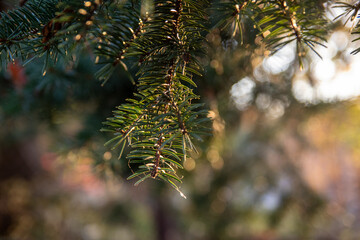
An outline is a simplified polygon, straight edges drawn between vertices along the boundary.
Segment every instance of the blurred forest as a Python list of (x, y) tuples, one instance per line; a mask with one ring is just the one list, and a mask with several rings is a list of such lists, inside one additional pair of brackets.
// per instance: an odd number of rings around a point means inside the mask
[[(109, 136), (99, 131), (104, 120), (112, 114), (112, 110), (131, 96), (135, 87), (124, 70), (119, 68), (104, 86), (93, 76), (98, 69), (91, 52), (84, 49), (75, 65), (59, 62), (51, 67), (42, 78), (42, 59), (35, 60), (24, 68), (19, 61), (9, 65), (0, 75), (0, 204), (0, 240), (79, 240), (141, 240), (207, 240), (248, 239), (253, 240), (298, 239), (360, 239), (360, 129), (359, 72), (359, 56), (349, 54), (354, 48), (347, 26), (340, 21), (333, 24), (327, 48), (319, 50), (324, 59), (320, 60), (315, 54), (311, 54), (304, 60), (304, 69), (300, 70), (290, 46), (269, 57), (255, 30), (244, 36), (242, 47), (238, 36), (224, 41), (224, 33), (214, 29), (208, 35), (207, 56), (200, 60), (205, 67), (205, 76), (198, 81), (198, 93), (210, 111), (210, 116), (213, 120), (213, 136), (199, 143), (199, 152), (184, 163), (182, 191), (188, 196), (184, 200), (176, 191), (160, 181), (146, 181), (135, 188), (126, 178), (131, 174), (124, 159), (118, 161), (116, 152), (103, 145)], [(16, 5), (11, 1), (0, 1), (2, 10)], [(329, 6), (329, 19), (337, 16)], [(138, 69), (129, 69), (133, 76)]]

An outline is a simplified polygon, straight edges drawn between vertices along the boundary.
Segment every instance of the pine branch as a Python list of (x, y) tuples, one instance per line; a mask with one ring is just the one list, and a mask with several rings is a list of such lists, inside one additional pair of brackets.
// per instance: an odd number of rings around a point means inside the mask
[(0, 13), (0, 44), (0, 61), (10, 62), (14, 62), (15, 58), (19, 57), (23, 59), (27, 59), (34, 55), (41, 55), (45, 52), (42, 50), (43, 46), (41, 42), (41, 38), (43, 26), (45, 25), (55, 17), (55, 12), (57, 8), (58, 1), (54, 0), (45, 1), (37, 0), (29, 1), (22, 8)]
[[(196, 86), (192, 79), (194, 75), (190, 72), (198, 72), (201, 67), (197, 64), (196, 55), (201, 50), (203, 40), (202, 31), (203, 27), (198, 19), (205, 17), (204, 6), (199, 1), (181, 0), (171, 1), (157, 1), (155, 7), (155, 13), (148, 22), (144, 23), (143, 34), (133, 42), (133, 51), (138, 55), (140, 62), (137, 99), (131, 100), (125, 105), (140, 111), (127, 119), (128, 110), (119, 112), (113, 117), (105, 123), (113, 128), (115, 135), (122, 131), (123, 134), (115, 145), (123, 143), (125, 136), (129, 139), (127, 143), (132, 150), (127, 156), (130, 164), (141, 164), (129, 178), (141, 176), (137, 184), (148, 178), (160, 179), (169, 183), (179, 191), (178, 187), (173, 181), (182, 182), (176, 172), (176, 168), (182, 168), (182, 162), (185, 161), (189, 150), (193, 148), (191, 131), (200, 133), (202, 129), (201, 122), (206, 121), (206, 111), (197, 110), (200, 105), (191, 103), (197, 96), (193, 94), (192, 86)], [(125, 129), (132, 129), (131, 134)]]
[[(0, 50), (1, 58), (5, 63), (13, 61), (17, 57), (28, 59), (27, 63), (37, 57), (46, 56), (44, 66), (44, 73), (50, 59), (57, 61), (59, 56), (64, 58), (70, 58), (66, 61), (71, 61), (75, 52), (84, 48), (83, 43), (96, 49), (96, 54), (100, 57), (112, 58), (112, 63), (103, 67), (96, 75), (102, 80), (107, 80), (110, 76), (115, 66), (119, 63), (126, 69), (126, 65), (120, 60), (127, 49), (136, 36), (141, 33), (139, 13), (140, 5), (135, 6), (131, 3), (120, 4), (112, 1), (91, 0), (82, 2), (69, 0), (63, 1), (50, 0), (42, 2), (42, 0), (28, 0), (24, 6), (18, 9), (1, 14), (0, 27), (4, 28), (0, 33)], [(138, 28), (137, 32), (133, 32), (132, 28)], [(68, 57), (68, 53), (72, 53)]]
[[(102, 16), (98, 23), (99, 26), (101, 26), (95, 34), (98, 40), (95, 50), (96, 58), (96, 62), (104, 65), (96, 74), (97, 78), (103, 81), (103, 85), (110, 78), (113, 72), (118, 65), (127, 71), (128, 69), (127, 65), (125, 62), (126, 58), (131, 58), (134, 53), (129, 53), (129, 50), (133, 44), (134, 40), (142, 34), (144, 25), (148, 20), (146, 16), (142, 17), (140, 13), (141, 6), (139, 4), (127, 3), (121, 5), (114, 3), (107, 6), (107, 14)], [(131, 75), (129, 79), (132, 79)]]
[(232, 38), (239, 34), (241, 43), (242, 45), (244, 41), (244, 35), (246, 35), (245, 29), (244, 25), (246, 25), (246, 20), (250, 20), (253, 24), (257, 25), (256, 16), (258, 14), (259, 10), (257, 3), (257, 1), (243, 0), (233, 0), (229, 1), (221, 1), (217, 3), (212, 7), (213, 17), (212, 17), (215, 22), (214, 24), (214, 28), (219, 28), (223, 31), (228, 35), (230, 35), (226, 37)]
[(297, 54), (300, 64), (302, 68), (302, 59), (305, 55), (308, 48), (317, 54), (321, 58), (316, 49), (316, 45), (326, 47), (322, 42), (326, 42), (325, 36), (327, 32), (327, 22), (323, 16), (323, 11), (317, 6), (317, 2), (307, 0), (303, 1), (295, 0), (288, 1), (284, 0), (260, 0), (254, 1), (236, 0), (217, 3), (214, 9), (220, 16), (218, 21), (215, 27), (219, 27), (223, 30), (230, 28), (232, 38), (239, 32), (242, 44), (243, 40), (245, 20), (249, 20), (257, 28), (264, 38), (264, 41), (273, 54), (290, 43), (295, 41)]
[[(355, 1), (355, 2), (351, 4), (346, 2), (336, 2), (334, 8), (339, 8), (344, 10), (344, 12), (336, 17), (334, 20), (335, 21), (341, 18), (346, 18), (344, 25), (346, 25), (349, 21), (354, 23), (351, 29), (351, 33), (355, 35), (359, 35), (360, 33), (360, 24), (358, 20), (355, 19), (359, 18), (359, 15), (360, 5), (360, 1)], [(360, 52), (360, 47), (352, 51), (351, 54), (356, 54)], [(353, 41), (354, 42), (359, 41), (360, 37), (356, 37)]]
[(326, 42), (325, 36), (327, 32), (326, 28), (327, 24), (323, 16), (323, 12), (319, 10), (314, 1), (297, 1), (275, 0), (268, 1), (261, 1), (258, 3), (263, 5), (262, 12), (262, 18), (258, 24), (262, 27), (262, 33), (267, 46), (273, 50), (272, 55), (288, 44), (294, 41), (296, 42), (296, 49), (301, 68), (302, 66), (302, 59), (306, 53), (306, 47), (314, 52), (321, 58), (315, 48), (316, 45), (325, 47), (325, 45), (319, 41)]

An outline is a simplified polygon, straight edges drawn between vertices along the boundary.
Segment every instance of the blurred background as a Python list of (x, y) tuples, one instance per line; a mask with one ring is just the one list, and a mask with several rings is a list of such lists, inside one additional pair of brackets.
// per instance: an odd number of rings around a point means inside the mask
[[(93, 76), (97, 69), (91, 52), (86, 51), (76, 56), (76, 61), (69, 63), (60, 62), (50, 67), (42, 77), (42, 59), (36, 60), (24, 68), (19, 61), (9, 65), (0, 75), (0, 240), (64, 240), (143, 240), (215, 240), (248, 239), (253, 240), (298, 239), (360, 239), (360, 78), (360, 55), (350, 55), (354, 47), (348, 27), (339, 22), (333, 25), (326, 48), (318, 48), (323, 60), (310, 53), (305, 60), (303, 70), (299, 70), (293, 46), (286, 47), (271, 57), (254, 30), (250, 28), (241, 47), (239, 39), (227, 37), (227, 32), (215, 30), (207, 35), (207, 56), (201, 59), (205, 69), (205, 76), (198, 80), (198, 93), (210, 111), (209, 115), (213, 120), (213, 136), (197, 143), (199, 152), (186, 161), (181, 188), (188, 199), (182, 198), (175, 190), (160, 181), (146, 181), (137, 187), (125, 179), (130, 175), (126, 159), (118, 159), (118, 152), (105, 148), (104, 144), (110, 136), (100, 132), (103, 122), (135, 89), (126, 73), (119, 68), (103, 87)], [(0, 6), (3, 10), (15, 3), (2, 1)], [(337, 15), (329, 8), (328, 13), (330, 19)], [(129, 70), (133, 75), (137, 70), (135, 65)]]

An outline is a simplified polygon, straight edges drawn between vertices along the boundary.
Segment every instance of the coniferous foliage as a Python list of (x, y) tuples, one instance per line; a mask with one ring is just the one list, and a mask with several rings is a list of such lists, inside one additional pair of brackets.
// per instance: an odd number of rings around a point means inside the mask
[[(344, 24), (348, 23), (349, 21), (352, 22), (352, 26), (351, 30), (353, 35), (359, 35), (360, 33), (360, 25), (358, 20), (359, 16), (360, 5), (360, 1), (344, 2), (339, 2), (341, 1), (335, 3), (337, 4), (333, 7), (336, 8), (342, 9), (343, 12), (334, 19), (345, 18), (345, 22)], [(350, 53), (355, 54), (356, 54), (360, 52), (360, 47), (358, 48), (357, 48)], [(359, 41), (360, 37), (356, 37), (353, 41)]]
[[(311, 50), (321, 57), (314, 48), (318, 45), (325, 47), (324, 42), (326, 42), (327, 27), (327, 22), (324, 16), (324, 10), (321, 6), (318, 1), (296, 1), (274, 0), (242, 1), (235, 0), (231, 1), (221, 1), (216, 5), (215, 10), (216, 14), (219, 14), (217, 26), (224, 28), (230, 28), (231, 36), (234, 37), (238, 32), (241, 37), (241, 43), (243, 42), (244, 26), (245, 21), (250, 21), (259, 32), (271, 53), (274, 54), (286, 45), (293, 42), (296, 42), (296, 50), (300, 66), (302, 69), (302, 58), (305, 57), (307, 49)], [(224, 19), (224, 15), (229, 17)]]
[(258, 23), (264, 36), (264, 40), (269, 47), (274, 51), (271, 53), (275, 53), (284, 46), (289, 43), (295, 41), (296, 45), (296, 50), (298, 57), (300, 66), (302, 69), (302, 59), (306, 54), (306, 46), (314, 52), (321, 58), (315, 49), (315, 45), (326, 46), (321, 42), (326, 42), (325, 36), (327, 33), (326, 25), (326, 21), (324, 18), (322, 9), (318, 7), (317, 1), (292, 1), (278, 0), (276, 1), (261, 1), (264, 6), (261, 11), (262, 18)]
[(23, 7), (16, 10), (1, 13), (0, 29), (2, 29), (0, 33), (0, 43), (1, 61), (5, 60), (9, 62), (14, 62), (16, 57), (20, 57), (23, 59), (31, 58), (33, 56), (31, 55), (40, 56), (45, 52), (42, 40), (45, 36), (42, 32), (45, 25), (49, 23), (56, 15), (58, 1), (47, 1), (43, 3), (40, 1), (30, 1)]
[[(21, 58), (24, 65), (35, 58), (44, 57), (45, 61), (43, 71), (44, 75), (50, 62), (56, 62), (61, 58), (68, 62), (76, 63), (78, 52), (86, 50), (101, 67), (95, 76), (105, 84), (118, 66), (124, 70), (134, 69), (138, 72), (134, 77), (128, 72), (129, 77), (137, 87), (133, 97), (114, 111), (114, 116), (108, 119), (103, 130), (111, 132), (114, 137), (107, 142), (120, 151), (119, 160), (126, 149), (130, 151), (126, 158), (133, 173), (129, 178), (139, 177), (137, 184), (148, 178), (164, 180), (179, 190), (175, 182), (182, 182), (176, 169), (181, 167), (191, 151), (196, 151), (193, 140), (199, 140), (209, 132), (207, 112), (196, 94), (196, 78), (200, 78), (203, 72), (200, 59), (206, 52), (206, 34), (214, 28), (227, 33), (223, 40), (227, 49), (226, 41), (240, 35), (241, 44), (251, 30), (264, 42), (272, 54), (289, 44), (294, 43), (300, 67), (308, 50), (317, 53), (317, 46), (324, 46), (330, 20), (326, 18), (323, 3), (332, 1), (268, 0), (240, 0), (218, 1), (171, 0), (139, 1), (91, 0), (87, 1), (67, 0), (27, 0), (20, 8), (0, 13), (0, 59), (3, 66)], [(339, 2), (334, 6), (344, 9), (344, 13), (339, 16), (355, 22), (360, 7), (359, 0), (353, 3)], [(359, 24), (355, 23), (354, 34), (359, 34)]]
[(135, 99), (128, 99), (129, 103), (120, 106), (113, 117), (107, 123), (118, 136), (113, 139), (117, 141), (116, 146), (121, 145), (121, 153), (127, 143), (133, 148), (128, 156), (129, 164), (138, 163), (142, 165), (129, 178), (141, 175), (142, 177), (136, 184), (148, 178), (159, 178), (165, 180), (177, 188), (173, 181), (182, 182), (176, 174), (175, 168), (182, 167), (181, 163), (185, 161), (189, 150), (195, 150), (191, 138), (199, 138), (202, 133), (202, 122), (206, 121), (206, 111), (198, 109), (202, 104), (191, 103), (198, 98), (193, 92), (192, 87), (196, 87), (193, 79), (193, 75), (200, 75), (201, 68), (196, 59), (197, 53), (201, 52), (203, 37), (201, 33), (203, 28), (202, 22), (205, 15), (203, 10), (205, 2), (199, 1), (195, 2), (178, 0), (173, 2), (165, 1), (157, 1), (152, 19), (145, 23), (143, 35), (134, 41), (133, 46), (142, 63), (139, 70), (138, 91)]

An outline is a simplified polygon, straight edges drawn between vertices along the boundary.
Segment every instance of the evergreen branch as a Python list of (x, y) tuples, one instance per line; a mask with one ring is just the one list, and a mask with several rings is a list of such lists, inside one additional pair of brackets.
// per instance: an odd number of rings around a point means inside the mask
[[(148, 21), (147, 17), (140, 17), (140, 10), (141, 6), (139, 4), (127, 3), (120, 5), (117, 3), (111, 3), (107, 8), (107, 14), (98, 19), (98, 25), (103, 26), (94, 33), (97, 39), (97, 45), (95, 49), (96, 58), (95, 63), (104, 65), (96, 74), (97, 78), (101, 80), (105, 84), (112, 74), (116, 66), (120, 65), (127, 72), (128, 68), (125, 62), (125, 58), (130, 58), (132, 54), (130, 49), (133, 44), (135, 39), (139, 37), (142, 33), (144, 24)], [(132, 77), (129, 74), (129, 76), (132, 81)]]
[[(182, 168), (181, 161), (185, 161), (187, 153), (193, 146), (189, 133), (198, 126), (197, 122), (204, 116), (200, 111), (195, 111), (196, 108), (192, 108), (191, 101), (198, 97), (192, 93), (190, 86), (194, 84), (192, 80), (192, 73), (186, 69), (199, 69), (194, 54), (200, 50), (203, 38), (201, 34), (202, 26), (193, 20), (199, 18), (199, 13), (204, 14), (202, 5), (190, 0), (177, 0), (173, 1), (156, 1), (154, 16), (148, 21), (144, 23), (143, 32), (139, 37), (135, 38), (130, 47), (128, 55), (138, 56), (140, 62), (137, 99), (129, 100), (131, 106), (139, 110), (130, 120), (126, 115), (126, 111), (119, 112), (106, 124), (112, 127), (121, 127), (125, 134), (131, 125), (134, 129), (128, 136), (133, 141), (128, 143), (131, 150), (127, 157), (130, 164), (141, 164), (132, 176), (143, 176), (142, 181), (149, 177), (166, 181), (172, 185), (175, 189), (179, 190), (172, 180), (181, 181), (175, 172), (175, 168)], [(116, 122), (121, 124), (113, 126)], [(132, 124), (135, 119), (137, 124)]]
[(33, 0), (27, 2), (25, 5), (17, 9), (0, 13), (0, 43), (1, 41), (0, 50), (0, 61), (13, 62), (15, 57), (20, 57), (24, 59), (28, 58), (33, 54), (40, 56), (45, 52), (42, 48), (41, 36), (43, 27), (55, 17), (55, 12), (57, 9), (58, 0), (50, 0), (42, 3), (42, 0)]
[(223, 31), (226, 38), (231, 38), (235, 37), (238, 32), (240, 35), (240, 41), (243, 45), (245, 32), (244, 26), (247, 19), (251, 20), (257, 26), (257, 22), (255, 21), (256, 15), (259, 10), (257, 5), (257, 1), (243, 0), (232, 0), (230, 1), (221, 1), (215, 4), (213, 8), (212, 8), (215, 13), (213, 17), (214, 21), (214, 28), (219, 28)]
[[(5, 31), (1, 31), (0, 35), (1, 51), (10, 58), (20, 56), (24, 59), (29, 58), (40, 57), (45, 53), (57, 62), (58, 55), (66, 56), (68, 52), (74, 52), (74, 49), (79, 46), (79, 42), (84, 41), (89, 41), (96, 49), (102, 47), (101, 42), (115, 44), (117, 51), (116, 55), (121, 55), (119, 58), (114, 57), (113, 63), (115, 67), (120, 62), (126, 70), (125, 64), (120, 59), (124, 53), (120, 54), (122, 48), (127, 49), (133, 41), (132, 37), (136, 37), (141, 32), (141, 28), (133, 35), (129, 37), (132, 30), (131, 27), (138, 27), (139, 14), (134, 14), (130, 12), (136, 9), (133, 6), (130, 11), (129, 4), (123, 5), (112, 1), (92, 0), (82, 2), (69, 0), (59, 1), (51, 0), (44, 3), (40, 9), (38, 5), (40, 0), (29, 0), (23, 7), (3, 14), (0, 23), (0, 28), (3, 24)], [(112, 66), (106, 66), (96, 74), (100, 79), (107, 80), (111, 75)], [(102, 49), (97, 51), (98, 56), (109, 56), (104, 51), (110, 53), (114, 56), (114, 51), (107, 46)], [(15, 25), (10, 32), (5, 28), (9, 26)], [(48, 13), (52, 13), (45, 18), (38, 17)], [(45, 69), (49, 58), (47, 56), (44, 68)], [(108, 33), (104, 26), (110, 30)], [(122, 42), (127, 42), (124, 47)], [(127, 27), (120, 28), (119, 25)], [(109, 42), (109, 36), (112, 37)], [(118, 44), (120, 40), (122, 44)]]
[[(269, 1), (261, 1), (258, 3), (263, 5), (262, 12), (259, 14), (264, 15), (258, 24), (262, 27), (262, 33), (267, 46), (273, 49), (272, 55), (291, 42), (296, 41), (296, 49), (301, 69), (302, 67), (302, 59), (306, 53), (306, 47), (315, 52), (320, 57), (313, 45), (315, 43), (321, 46), (325, 46), (320, 41), (326, 41), (324, 35), (327, 33), (326, 28), (327, 23), (323, 17), (323, 13), (314, 5), (317, 3), (307, 0), (301, 1), (271, 0)], [(310, 10), (305, 11), (305, 7)]]
[(138, 38), (142, 31), (144, 25), (148, 20), (147, 18), (141, 19), (140, 17), (139, 24), (139, 25), (135, 32), (133, 32), (133, 34), (131, 38), (124, 44), (123, 49), (116, 57), (115, 61), (114, 61), (113, 65), (116, 65), (120, 63), (122, 61), (119, 59), (124, 59), (124, 55), (125, 55), (127, 51), (135, 40), (137, 38)]
[[(345, 2), (336, 2), (334, 8), (339, 8), (344, 9), (344, 12), (336, 17), (334, 21), (343, 17), (348, 17), (345, 21), (344, 25), (348, 23), (349, 21), (353, 22), (353, 25), (350, 30), (352, 34), (356, 35), (360, 34), (360, 25), (359, 21), (355, 21), (355, 19), (359, 17), (360, 3), (360, 1), (357, 1), (352, 4)], [(357, 48), (350, 53), (352, 54), (356, 54), (360, 52), (360, 47)], [(356, 37), (353, 41), (354, 42), (358, 41), (360, 38)]]
[(357, 16), (360, 9), (360, 1), (355, 2), (354, 4), (350, 4), (345, 2), (338, 2), (338, 1), (334, 4), (336, 5), (332, 8), (340, 8), (344, 9), (344, 12), (336, 17), (335, 17), (334, 21), (335, 21), (342, 17), (346, 17), (350, 14), (351, 14), (346, 20), (344, 24), (345, 26), (349, 20), (352, 21), (354, 21)]

